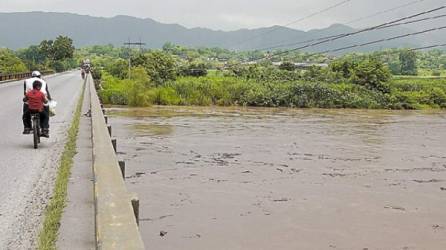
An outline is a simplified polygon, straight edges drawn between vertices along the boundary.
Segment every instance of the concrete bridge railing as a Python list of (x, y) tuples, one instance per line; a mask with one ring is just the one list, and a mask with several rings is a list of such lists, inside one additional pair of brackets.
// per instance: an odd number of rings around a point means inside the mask
[(117, 157), (116, 156), (114, 146), (111, 141), (111, 131), (108, 129), (100, 101), (98, 97), (94, 82), (90, 74), (87, 80), (91, 102), (92, 135), (93, 149), (93, 164), (95, 183), (94, 188), (95, 204), (96, 236), (98, 249), (145, 249), (140, 234), (137, 219), (137, 211), (135, 211), (134, 197), (127, 191)]

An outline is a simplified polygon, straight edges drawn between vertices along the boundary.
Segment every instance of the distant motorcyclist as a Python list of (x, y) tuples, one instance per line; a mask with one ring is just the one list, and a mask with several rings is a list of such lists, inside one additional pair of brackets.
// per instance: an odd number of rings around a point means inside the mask
[[(39, 81), (42, 85), (40, 90), (45, 96), (48, 100), (52, 100), (48, 87), (47, 83), (41, 78), (41, 73), (38, 71), (33, 71), (31, 78), (25, 80), (24, 85), (24, 93), (25, 97), (28, 92), (33, 90), (33, 85), (35, 81)], [(23, 115), (22, 117), (24, 128), (23, 134), (31, 134), (31, 115), (29, 109), (28, 103), (25, 102), (23, 106)], [(43, 111), (42, 119), (40, 119), (40, 126), (42, 129), (42, 134), (49, 136), (49, 108), (48, 104), (45, 104)]]

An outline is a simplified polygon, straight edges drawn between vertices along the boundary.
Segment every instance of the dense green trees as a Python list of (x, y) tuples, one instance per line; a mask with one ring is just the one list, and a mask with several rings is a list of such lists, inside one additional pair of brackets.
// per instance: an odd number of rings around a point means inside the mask
[(39, 46), (35, 45), (33, 45), (27, 48), (23, 49), (22, 49), (17, 52), (18, 56), (22, 59), (29, 69), (40, 69), (42, 65), (44, 65), (47, 59), (44, 53), (40, 50)]
[(129, 69), (128, 61), (127, 61), (123, 59), (118, 59), (106, 65), (105, 69), (112, 75), (120, 79), (123, 79), (128, 78), (128, 67)]
[(384, 93), (388, 93), (389, 91), (387, 84), (387, 82), (391, 79), (391, 75), (389, 69), (381, 62), (375, 58), (371, 57), (358, 63), (352, 70), (352, 75), (350, 78), (353, 83), (364, 86), (366, 88)]
[(175, 60), (170, 54), (159, 51), (151, 51), (145, 54), (141, 54), (136, 57), (132, 59), (132, 66), (136, 67), (140, 66), (144, 68), (156, 86), (164, 85), (166, 83), (170, 81), (175, 80), (178, 72), (177, 65)]
[(52, 52), (50, 59), (55, 60), (63, 60), (67, 59), (72, 58), (74, 53), (75, 49), (73, 45), (73, 41), (71, 38), (64, 36), (58, 36), (54, 42), (53, 43), (51, 52)]
[(347, 81), (356, 84), (361, 85), (371, 90), (379, 91), (385, 93), (389, 91), (388, 87), (386, 83), (390, 80), (391, 76), (390, 70), (379, 60), (375, 56), (370, 56), (360, 59), (355, 59), (357, 60), (343, 58), (338, 60), (333, 61), (330, 65), (330, 69), (334, 72), (338, 73), (342, 77)]
[(28, 71), (28, 69), (24, 63), (11, 51), (7, 49), (0, 49), (0, 73), (6, 73), (4, 74), (11, 73), (20, 73)]
[(343, 78), (348, 79), (351, 77), (353, 72), (352, 72), (355, 67), (357, 67), (357, 63), (355, 60), (344, 58), (340, 58), (342, 59), (338, 59), (331, 62), (329, 66), (332, 71), (335, 72), (339, 73), (341, 74)]
[(404, 75), (417, 75), (417, 59), (416, 52), (408, 50), (404, 50), (400, 52), (399, 57), (401, 68), (401, 74)]
[(75, 49), (73, 45), (73, 41), (68, 37), (63, 36), (59, 36), (54, 40), (44, 40), (38, 45), (33, 45), (27, 48), (22, 49), (17, 51), (17, 54), (27, 67), (28, 69), (33, 70), (47, 70), (52, 69), (59, 72), (77, 66), (77, 63), (74, 59), (74, 55)]

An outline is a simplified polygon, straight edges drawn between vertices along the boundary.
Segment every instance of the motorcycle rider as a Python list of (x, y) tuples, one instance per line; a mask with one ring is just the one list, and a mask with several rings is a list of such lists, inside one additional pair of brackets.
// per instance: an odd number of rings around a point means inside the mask
[[(31, 78), (25, 80), (24, 85), (24, 94), (26, 97), (26, 93), (33, 90), (33, 84), (36, 80), (42, 83), (40, 91), (46, 96), (48, 100), (52, 100), (48, 87), (47, 83), (41, 78), (41, 73), (38, 71), (33, 71)], [(29, 109), (28, 103), (24, 103), (23, 108), (23, 115), (22, 117), (24, 128), (23, 134), (31, 134), (31, 115)], [(45, 104), (43, 112), (44, 114), (40, 120), (40, 126), (42, 129), (42, 136), (49, 137), (49, 108), (48, 104)]]

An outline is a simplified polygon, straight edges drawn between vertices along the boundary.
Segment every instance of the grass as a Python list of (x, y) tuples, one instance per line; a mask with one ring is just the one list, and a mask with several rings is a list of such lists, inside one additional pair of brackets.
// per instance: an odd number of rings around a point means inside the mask
[(53, 191), (53, 195), (45, 211), (45, 218), (43, 223), (43, 227), (40, 232), (38, 240), (38, 250), (56, 249), (56, 243), (60, 226), (60, 222), (66, 203), (68, 182), (71, 172), (71, 168), (73, 164), (73, 159), (76, 154), (76, 142), (79, 129), (80, 118), (81, 112), (85, 89), (85, 82), (84, 84), (82, 94), (76, 108), (73, 121), (68, 133), (68, 140), (65, 145), (64, 150), (60, 159), (60, 163), (56, 180), (55, 186)]

